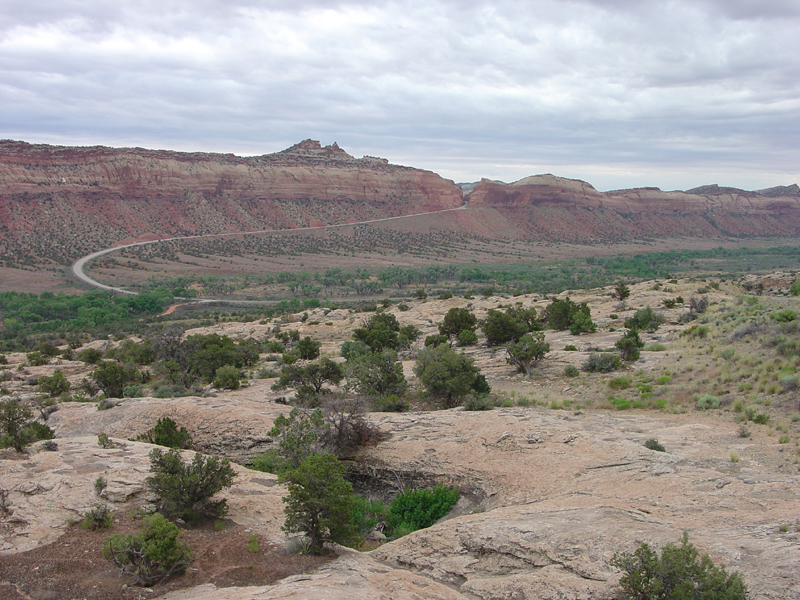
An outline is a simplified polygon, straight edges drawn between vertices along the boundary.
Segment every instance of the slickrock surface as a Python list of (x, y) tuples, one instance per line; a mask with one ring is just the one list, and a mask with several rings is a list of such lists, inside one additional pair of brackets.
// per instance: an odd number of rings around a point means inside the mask
[[(110, 437), (119, 447), (111, 449), (99, 448), (96, 437), (59, 438), (57, 452), (41, 451), (41, 444), (36, 445), (29, 456), (15, 456), (13, 451), (4, 451), (0, 465), (0, 480), (4, 488), (10, 490), (9, 503), (13, 513), (0, 523), (0, 552), (20, 552), (55, 541), (65, 529), (69, 520), (79, 521), (88, 510), (99, 504), (107, 504), (114, 510), (134, 511), (143, 506), (151, 506), (155, 499), (146, 488), (144, 481), (149, 474), (148, 453), (156, 446)], [(229, 504), (229, 518), (240, 524), (249, 526), (273, 540), (284, 540), (280, 528), (284, 519), (281, 498), (285, 490), (273, 475), (253, 471), (234, 465), (238, 475), (232, 487), (220, 494)], [(107, 487), (97, 496), (94, 483), (100, 476), (107, 481)], [(186, 450), (185, 461), (194, 454)]]

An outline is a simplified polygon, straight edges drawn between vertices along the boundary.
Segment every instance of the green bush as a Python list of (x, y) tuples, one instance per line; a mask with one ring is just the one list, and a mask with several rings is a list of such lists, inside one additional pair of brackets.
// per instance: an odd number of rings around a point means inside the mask
[(161, 498), (160, 512), (171, 518), (180, 518), (186, 521), (195, 521), (204, 517), (223, 517), (227, 512), (227, 505), (225, 499), (213, 501), (209, 500), (213, 495), (232, 484), (236, 475), (227, 458), (205, 457), (198, 452), (190, 464), (183, 463), (179, 449), (171, 449), (165, 453), (158, 449), (153, 449), (150, 453), (150, 472), (154, 474), (145, 480), (146, 485)]
[(373, 410), (377, 412), (405, 412), (409, 410), (409, 405), (407, 401), (395, 394), (392, 394), (385, 397), (380, 397), (373, 399), (372, 404)]
[(155, 426), (137, 437), (136, 441), (144, 442), (172, 448), (184, 449), (191, 447), (192, 441), (191, 436), (184, 426), (179, 428), (177, 424), (173, 419), (167, 417), (159, 418)]
[(664, 323), (666, 319), (661, 314), (654, 311), (652, 307), (649, 306), (645, 308), (637, 310), (633, 316), (625, 320), (624, 325), (626, 328), (652, 332), (656, 331), (660, 325)]
[(87, 530), (92, 531), (103, 528), (109, 528), (113, 523), (113, 512), (107, 505), (97, 505), (85, 513), (81, 522), (82, 527)]
[(568, 365), (563, 368), (562, 374), (567, 377), (576, 377), (580, 374), (578, 368), (573, 365)]
[(225, 365), (218, 368), (215, 373), (213, 384), (216, 388), (221, 389), (234, 390), (240, 388), (240, 379), (242, 375), (241, 371), (233, 365)]
[(278, 474), (284, 470), (288, 464), (286, 459), (281, 454), (279, 449), (270, 449), (253, 457), (249, 469), (275, 474)]
[(645, 441), (644, 446), (649, 449), (660, 452), (666, 452), (665, 448), (656, 438), (651, 438)]
[(296, 468), (284, 471), (280, 476), (280, 482), (287, 484), (288, 494), (283, 499), (286, 519), (282, 529), (288, 533), (303, 533), (307, 538), (309, 552), (316, 555), (323, 553), (325, 542), (333, 542), (352, 546), (360, 543), (360, 537), (353, 519), (356, 501), (351, 484), (343, 478), (344, 467), (336, 457), (330, 454), (311, 454)]
[(592, 352), (582, 366), (582, 370), (589, 372), (598, 372), (607, 373), (621, 368), (623, 364), (619, 355), (615, 353), (597, 352)]
[(714, 409), (719, 407), (720, 403), (719, 399), (713, 395), (705, 394), (698, 398), (697, 403), (697, 407), (704, 410), (709, 409)]
[(656, 383), (659, 385), (667, 385), (671, 383), (673, 381), (671, 377), (667, 375), (662, 375), (657, 378)]
[(788, 309), (783, 309), (783, 310), (773, 313), (770, 315), (772, 319), (781, 322), (789, 322), (797, 320), (797, 314), (795, 311)]
[(611, 401), (614, 406), (617, 410), (627, 410), (631, 408), (631, 403), (629, 400), (622, 398), (616, 398)]
[(607, 386), (614, 390), (622, 390), (629, 389), (632, 384), (632, 379), (629, 377), (619, 377), (608, 380)]
[(494, 403), (488, 396), (478, 395), (469, 395), (466, 399), (463, 405), (465, 411), (482, 411), (494, 409)]
[(143, 530), (137, 535), (114, 534), (103, 543), (102, 553), (105, 558), (120, 568), (121, 572), (132, 575), (138, 585), (151, 586), (165, 580), (174, 574), (184, 573), (193, 555), (187, 545), (177, 542), (180, 532), (176, 525), (169, 522), (159, 513), (143, 518)]
[(629, 329), (615, 344), (615, 346), (619, 352), (622, 359), (628, 362), (633, 362), (639, 359), (640, 355), (640, 350), (644, 345), (639, 336), (637, 329)]
[(460, 332), (457, 337), (457, 346), (462, 347), (474, 345), (478, 343), (478, 338), (476, 332), (472, 330), (465, 329)]
[(699, 553), (688, 540), (688, 534), (684, 532), (680, 545), (668, 544), (662, 549), (660, 558), (647, 544), (643, 544), (632, 554), (615, 554), (611, 561), (611, 565), (623, 571), (620, 584), (629, 600), (746, 600), (747, 588), (738, 573), (728, 575), (724, 567), (717, 567), (707, 554), (698, 560)]
[(565, 346), (564, 351), (577, 352), (578, 350), (578, 348), (574, 345), (570, 344)]
[(448, 514), (459, 498), (459, 492), (457, 487), (450, 488), (440, 484), (431, 490), (421, 489), (406, 492), (398, 495), (390, 506), (390, 514), (389, 523), (393, 528), (401, 527), (410, 531), (429, 527), (442, 517)]

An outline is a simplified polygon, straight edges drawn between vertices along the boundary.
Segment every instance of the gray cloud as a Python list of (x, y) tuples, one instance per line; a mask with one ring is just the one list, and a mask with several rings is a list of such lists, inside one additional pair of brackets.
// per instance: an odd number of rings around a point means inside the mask
[(246, 153), (273, 152), (308, 137), (337, 142), (353, 154), (382, 155), (396, 162), (429, 168), (454, 179), (471, 180), (482, 176), (512, 180), (543, 170), (585, 179), (602, 189), (646, 184), (683, 189), (711, 181), (754, 188), (799, 180), (800, 62), (794, 37), (800, 20), (800, 3), (793, 1), (716, 0), (656, 2), (626, 0), (457, 2), (408, 0), (404, 2), (257, 1), (133, 2), (25, 2), (9, 0), (0, 10), (0, 133), (5, 137), (56, 143), (98, 143)]

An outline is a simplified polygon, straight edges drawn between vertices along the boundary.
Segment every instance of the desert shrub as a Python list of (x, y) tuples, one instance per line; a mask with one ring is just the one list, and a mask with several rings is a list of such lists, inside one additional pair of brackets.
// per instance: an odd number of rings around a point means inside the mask
[(770, 417), (765, 413), (757, 413), (752, 416), (752, 421), (757, 424), (763, 424), (765, 425), (769, 423)]
[(134, 384), (130, 385), (123, 386), (123, 397), (128, 398), (137, 398), (141, 397), (142, 391), (142, 386), (139, 384)]
[(630, 389), (633, 380), (629, 377), (619, 377), (608, 380), (607, 386), (614, 390), (621, 390)]
[(278, 449), (270, 449), (253, 457), (249, 469), (275, 474), (278, 474), (286, 468), (287, 462)]
[(42, 450), (47, 451), (57, 451), (58, 449), (58, 445), (55, 441), (51, 440), (48, 440), (43, 442), (42, 446)]
[(797, 314), (795, 311), (788, 309), (784, 309), (773, 313), (770, 316), (772, 319), (780, 323), (783, 323), (795, 321), (797, 318)]
[(425, 489), (414, 490), (399, 494), (391, 504), (389, 522), (392, 527), (402, 527), (410, 531), (429, 527), (442, 517), (448, 514), (459, 498), (459, 492), (457, 487), (450, 488), (440, 484), (431, 490)]
[(70, 383), (66, 378), (63, 372), (59, 371), (55, 371), (52, 376), (42, 376), (38, 378), (37, 383), (39, 390), (53, 398), (54, 398), (66, 392), (70, 389)]
[(563, 368), (562, 374), (567, 377), (576, 377), (580, 374), (578, 368), (573, 365), (568, 365)]
[(109, 528), (113, 523), (113, 511), (106, 505), (97, 505), (85, 513), (81, 521), (81, 525), (85, 530), (94, 531), (103, 528)]
[(458, 308), (454, 307), (448, 311), (438, 329), (440, 334), (446, 336), (452, 336), (458, 338), (461, 333), (465, 331), (470, 331), (474, 333), (477, 323), (477, 319), (472, 312), (465, 308)]
[(657, 378), (656, 383), (659, 385), (667, 385), (671, 383), (672, 382), (672, 378), (668, 375), (662, 375)]
[(781, 378), (780, 383), (782, 387), (784, 392), (787, 392), (796, 389), (800, 387), (800, 383), (797, 375), (786, 375)]
[(447, 345), (441, 345), (434, 347), (428, 347), (420, 351), (413, 371), (431, 395), (442, 397), (446, 408), (455, 407), (458, 403), (472, 388), (479, 370), (474, 364), (474, 360), (464, 355), (451, 350)]
[(104, 449), (112, 449), (117, 447), (116, 443), (108, 437), (108, 435), (104, 433), (100, 433), (97, 437), (98, 437), (98, 446)]
[(617, 410), (627, 410), (631, 408), (631, 402), (624, 398), (615, 398), (610, 401)]
[(223, 365), (216, 370), (213, 382), (214, 387), (221, 389), (234, 390), (240, 388), (240, 379), (242, 375), (241, 371), (233, 365)]
[(680, 334), (691, 339), (704, 339), (708, 336), (709, 330), (708, 326), (704, 325), (695, 325)]
[(103, 353), (99, 349), (95, 348), (86, 348), (78, 353), (78, 359), (85, 363), (93, 365), (98, 363), (103, 357)]
[(583, 332), (592, 332), (596, 331), (596, 326), (591, 319), (590, 309), (587, 303), (576, 304), (567, 297), (565, 300), (555, 300), (544, 310), (544, 318), (552, 329), (559, 330), (569, 329), (573, 335), (577, 335)]
[(373, 410), (377, 412), (405, 412), (409, 410), (409, 405), (407, 401), (400, 397), (394, 394), (384, 397), (380, 397), (373, 399), (372, 404)]
[(49, 427), (34, 420), (31, 411), (16, 398), (9, 398), (0, 402), (0, 448), (13, 448), (18, 452), (23, 452), (28, 445), (39, 440), (46, 440), (54, 438), (54, 432)]
[(690, 313), (702, 314), (706, 311), (709, 305), (709, 301), (706, 296), (702, 296), (698, 297), (692, 296), (689, 300)]
[(642, 350), (649, 352), (664, 352), (667, 348), (666, 344), (656, 342), (645, 346)]
[(468, 395), (464, 403), (463, 407), (465, 411), (482, 411), (494, 409), (494, 403), (488, 396), (480, 395)]
[(344, 377), (342, 366), (328, 358), (322, 358), (321, 360), (303, 365), (289, 364), (283, 366), (278, 381), (272, 385), (272, 390), (279, 391), (289, 388), (295, 388), (298, 399), (304, 401), (317, 398), (326, 391), (325, 384), (330, 383), (336, 385), (340, 383)]
[(309, 360), (313, 360), (319, 357), (321, 344), (320, 342), (313, 340), (311, 337), (307, 336), (298, 341), (296, 348), (297, 355), (300, 359)]
[(171, 518), (180, 518), (186, 521), (195, 521), (204, 517), (223, 517), (227, 512), (227, 505), (224, 499), (212, 501), (211, 497), (222, 489), (230, 486), (237, 475), (226, 458), (206, 457), (197, 452), (191, 463), (183, 463), (179, 449), (171, 449), (165, 453), (158, 449), (153, 449), (150, 453), (150, 472), (154, 474), (145, 480), (146, 485), (161, 498), (160, 512)]
[(615, 353), (597, 352), (592, 352), (582, 366), (581, 369), (587, 372), (598, 372), (607, 373), (621, 368), (623, 364), (619, 355)]
[(486, 337), (488, 346), (492, 346), (518, 340), (529, 331), (527, 324), (511, 313), (490, 309), (488, 312), (486, 319), (481, 328)]
[(457, 337), (457, 346), (462, 347), (474, 345), (478, 343), (478, 338), (476, 332), (473, 330), (465, 330), (460, 331)]
[(107, 483), (106, 479), (102, 476), (98, 476), (94, 483), (94, 487), (96, 495), (100, 495), (105, 488), (107, 487)]
[(288, 533), (303, 533), (309, 541), (309, 552), (313, 554), (322, 554), (326, 542), (354, 545), (360, 542), (360, 537), (353, 519), (355, 500), (351, 484), (343, 478), (344, 467), (336, 457), (330, 454), (311, 454), (296, 468), (284, 471), (280, 476), (280, 482), (287, 485), (288, 494), (284, 498), (286, 519), (282, 529)]
[(644, 331), (653, 332), (657, 330), (659, 326), (665, 322), (664, 316), (654, 311), (652, 307), (648, 307), (637, 310), (633, 316), (625, 320), (624, 326), (629, 329), (636, 329)]
[(27, 361), (29, 366), (40, 366), (49, 364), (49, 357), (39, 351), (34, 351), (26, 354)]
[(550, 350), (550, 345), (544, 341), (544, 334), (541, 332), (532, 332), (526, 334), (519, 338), (519, 341), (510, 343), (507, 348), (506, 355), (506, 359), (507, 363), (515, 365), (519, 372), (524, 372), (526, 377), (530, 376), (532, 367), (543, 359)]
[(445, 335), (439, 334), (433, 334), (426, 337), (424, 341), (424, 346), (426, 347), (437, 346), (443, 344), (449, 344), (449, 337)]
[(179, 574), (185, 571), (193, 555), (187, 545), (177, 542), (180, 535), (179, 528), (157, 513), (143, 519), (143, 530), (137, 535), (116, 534), (109, 537), (102, 546), (103, 557), (119, 567), (121, 572), (134, 576), (136, 584), (148, 587), (165, 580), (174, 574)]
[(728, 575), (724, 567), (717, 567), (707, 554), (698, 560), (699, 553), (688, 540), (688, 534), (684, 532), (680, 545), (668, 544), (661, 550), (661, 557), (646, 544), (641, 544), (633, 554), (615, 554), (611, 561), (611, 565), (623, 571), (620, 584), (629, 600), (691, 600), (695, 599), (736, 600), (746, 600), (747, 588), (738, 573)]
[(136, 438), (137, 441), (160, 445), (165, 447), (183, 449), (191, 447), (192, 440), (191, 436), (185, 427), (178, 427), (177, 423), (172, 419), (168, 417), (163, 417), (158, 419), (156, 425)]
[(486, 378), (482, 373), (477, 373), (474, 381), (471, 388), (475, 394), (480, 395), (487, 395), (491, 393), (491, 387)]
[(711, 409), (718, 408), (720, 404), (719, 400), (716, 396), (705, 394), (698, 398), (697, 403), (697, 407), (701, 409)]
[(615, 344), (615, 346), (619, 352), (622, 359), (628, 362), (633, 362), (639, 359), (640, 355), (640, 350), (644, 345), (639, 336), (637, 329), (629, 329)]
[(578, 348), (574, 345), (570, 344), (565, 346), (564, 351), (577, 352), (578, 350)]
[(356, 356), (347, 361), (344, 366), (344, 375), (347, 381), (347, 388), (357, 393), (371, 398), (392, 395), (402, 395), (407, 388), (407, 384), (403, 372), (402, 364), (398, 361), (396, 351), (389, 349)]
[(800, 296), (800, 278), (796, 278), (790, 287), (790, 293), (794, 296)]
[(377, 523), (387, 521), (389, 517), (388, 506), (383, 502), (379, 500), (368, 500), (358, 495), (354, 495), (353, 510), (353, 522), (359, 534), (363, 535), (375, 529)]
[(649, 449), (660, 452), (666, 452), (665, 448), (656, 438), (651, 438), (645, 441), (644, 446)]

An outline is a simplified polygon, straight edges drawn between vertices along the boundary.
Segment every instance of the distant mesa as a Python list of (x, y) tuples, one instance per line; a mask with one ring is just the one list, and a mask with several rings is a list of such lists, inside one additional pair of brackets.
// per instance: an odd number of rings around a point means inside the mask
[(430, 171), (392, 164), (386, 159), (369, 156), (354, 158), (336, 143), (324, 146), (319, 141), (308, 139), (276, 153), (248, 157), (213, 153), (195, 153), (129, 148), (51, 146), (10, 140), (0, 140), (0, 253), (6, 260), (29, 256), (65, 264), (78, 257), (126, 241), (179, 236), (294, 228), (312, 225), (350, 223), (457, 208), (467, 204), (468, 210), (432, 217), (416, 225), (426, 232), (436, 228), (463, 236), (557, 242), (616, 241), (664, 237), (721, 238), (763, 236), (800, 237), (800, 188), (795, 184), (751, 191), (713, 184), (688, 190), (666, 192), (654, 187), (599, 192), (591, 183), (550, 174), (533, 175), (509, 184), (488, 179), (458, 185)]

